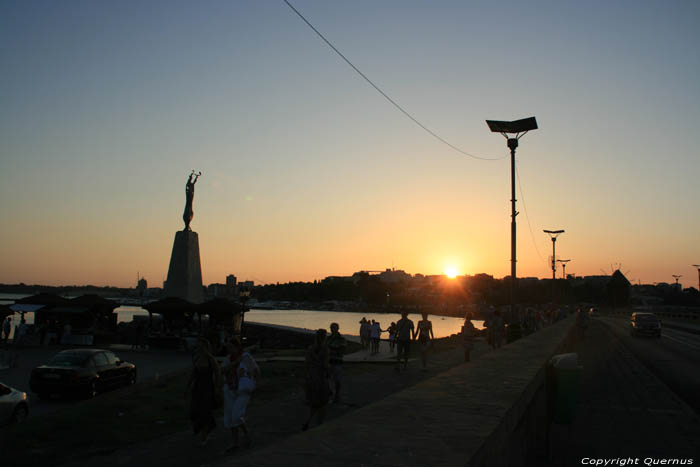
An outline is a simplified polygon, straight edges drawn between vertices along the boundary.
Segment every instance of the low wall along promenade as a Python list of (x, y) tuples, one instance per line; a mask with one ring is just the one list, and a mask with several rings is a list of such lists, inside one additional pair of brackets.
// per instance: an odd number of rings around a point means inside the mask
[(283, 466), (344, 465), (461, 465), (474, 466), (529, 465), (546, 456), (547, 404), (545, 381), (546, 365), (552, 355), (570, 350), (574, 319), (570, 317), (551, 326), (465, 364), (460, 365), (418, 384), (310, 430), (290, 437), (279, 443), (217, 464), (243, 466), (278, 465)]

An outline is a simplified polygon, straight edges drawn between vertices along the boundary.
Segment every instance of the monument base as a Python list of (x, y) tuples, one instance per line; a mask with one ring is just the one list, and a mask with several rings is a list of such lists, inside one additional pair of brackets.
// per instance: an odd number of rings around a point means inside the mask
[(164, 293), (164, 297), (178, 297), (193, 303), (202, 303), (204, 298), (199, 250), (198, 235), (196, 232), (190, 230), (176, 231)]

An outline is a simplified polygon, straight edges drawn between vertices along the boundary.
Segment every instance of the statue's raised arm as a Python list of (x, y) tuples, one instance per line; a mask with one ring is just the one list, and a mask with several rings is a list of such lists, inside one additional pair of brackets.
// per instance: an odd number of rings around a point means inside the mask
[(183, 220), (185, 224), (184, 231), (191, 231), (190, 224), (194, 215), (193, 210), (193, 196), (194, 198), (195, 185), (198, 179), (202, 174), (193, 170), (189, 176), (186, 185), (186, 202), (185, 209), (183, 215)]

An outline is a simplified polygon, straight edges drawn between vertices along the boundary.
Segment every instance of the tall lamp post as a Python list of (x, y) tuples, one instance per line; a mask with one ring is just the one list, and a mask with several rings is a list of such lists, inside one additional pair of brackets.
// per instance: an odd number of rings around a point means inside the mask
[(675, 278), (675, 284), (677, 289), (680, 289), (679, 279), (684, 276), (680, 275), (673, 275), (671, 276)]
[(556, 240), (559, 235), (565, 232), (565, 230), (542, 230), (549, 235), (552, 241), (553, 251), (551, 263), (552, 267), (553, 280), (556, 279), (556, 257), (555, 252)]
[(514, 121), (501, 121), (485, 120), (491, 132), (502, 134), (507, 140), (507, 146), (510, 150), (511, 156), (511, 270), (510, 293), (510, 307), (512, 313), (514, 310), (514, 289), (517, 276), (516, 271), (516, 217), (518, 213), (516, 209), (515, 179), (516, 175), (515, 170), (515, 154), (519, 139), (528, 132), (538, 128), (535, 116)]
[(696, 264), (693, 265), (693, 267), (697, 268), (698, 272), (698, 289), (700, 292), (700, 265)]
[(568, 259), (560, 259), (556, 261), (559, 262), (560, 262), (562, 266), (563, 272), (563, 279), (566, 279), (566, 272), (565, 274), (566, 263), (570, 262), (572, 260)]

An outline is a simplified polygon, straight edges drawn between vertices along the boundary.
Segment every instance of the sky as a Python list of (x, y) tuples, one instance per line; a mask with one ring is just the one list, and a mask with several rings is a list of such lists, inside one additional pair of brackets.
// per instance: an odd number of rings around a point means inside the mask
[(501, 159), (489, 162), (464, 156), (434, 138), (397, 110), (335, 54), (282, 0), (170, 1), (7, 1), (0, 3), (0, 189), (4, 224), (0, 234), (0, 283), (81, 284), (135, 286), (138, 273), (156, 287), (166, 278), (175, 232), (182, 229), (186, 178), (193, 169), (203, 173), (196, 186), (192, 229), (198, 232), (204, 283), (224, 282), (227, 274), (261, 283), (304, 281), (394, 267), (410, 273), (439, 274), (453, 266), (462, 274), (487, 273), (499, 278), (510, 274), (510, 163), (505, 138), (488, 130), (484, 119), (509, 120), (536, 116), (539, 128), (522, 138), (517, 152), (518, 192), (518, 277), (550, 277), (551, 241), (542, 229), (566, 229), (557, 242), (557, 257), (571, 260), (566, 271), (580, 276), (608, 273), (618, 265), (634, 283), (671, 282), (678, 273), (684, 286), (697, 286), (700, 258), (697, 177), (700, 167), (696, 133), (700, 115), (700, 3), (693, 1), (382, 1), (291, 0), (297, 9), (369, 78), (429, 129), (470, 154)]

